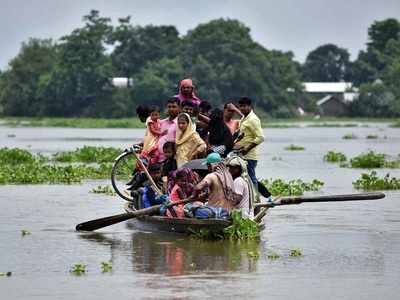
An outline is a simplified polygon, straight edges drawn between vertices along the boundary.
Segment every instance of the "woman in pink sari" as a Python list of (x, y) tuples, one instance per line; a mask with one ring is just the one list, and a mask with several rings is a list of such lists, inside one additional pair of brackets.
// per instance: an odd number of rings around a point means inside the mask
[(192, 101), (192, 103), (196, 106), (198, 106), (202, 101), (201, 99), (197, 97), (194, 90), (195, 88), (193, 84), (192, 79), (187, 78), (180, 81), (179, 90), (179, 94), (175, 96), (175, 97), (179, 99), (180, 103), (181, 103), (186, 100)]

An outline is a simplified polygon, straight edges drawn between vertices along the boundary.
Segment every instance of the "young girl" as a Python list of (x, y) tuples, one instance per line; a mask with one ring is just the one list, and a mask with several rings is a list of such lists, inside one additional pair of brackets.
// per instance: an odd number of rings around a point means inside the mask
[[(187, 191), (189, 187), (187, 186), (191, 184), (186, 180), (186, 173), (182, 170), (180, 170), (176, 172), (175, 179), (175, 184), (170, 194), (170, 199), (172, 202), (176, 202), (187, 198), (188, 196), (185, 191)], [(168, 208), (166, 214), (168, 217), (183, 218), (184, 216), (184, 206), (182, 203), (181, 205), (177, 205), (169, 209)]]
[(147, 118), (146, 123), (146, 131), (143, 143), (143, 151), (146, 151), (151, 148), (157, 144), (159, 138), (162, 134), (160, 130), (160, 112), (158, 107), (154, 106), (153, 105), (150, 109), (150, 116)]
[(185, 113), (181, 113), (178, 117), (178, 125), (176, 137), (176, 157), (178, 168), (187, 162), (195, 158), (200, 154), (204, 153), (206, 149), (206, 145), (204, 141), (200, 138), (199, 134), (195, 131), (194, 126), (189, 115)]

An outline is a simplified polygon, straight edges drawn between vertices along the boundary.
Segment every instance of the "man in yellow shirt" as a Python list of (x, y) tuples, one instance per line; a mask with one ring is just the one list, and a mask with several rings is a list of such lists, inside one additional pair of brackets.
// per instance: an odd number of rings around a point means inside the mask
[(244, 159), (247, 161), (247, 165), (248, 173), (254, 185), (257, 187), (257, 180), (255, 172), (255, 169), (257, 165), (257, 146), (261, 144), (264, 140), (264, 136), (261, 125), (261, 121), (254, 112), (252, 108), (252, 102), (250, 98), (246, 97), (242, 97), (239, 101), (239, 108), (243, 115), (242, 119), (240, 121), (239, 129), (241, 138), (236, 142), (235, 147), (236, 149), (240, 149)]

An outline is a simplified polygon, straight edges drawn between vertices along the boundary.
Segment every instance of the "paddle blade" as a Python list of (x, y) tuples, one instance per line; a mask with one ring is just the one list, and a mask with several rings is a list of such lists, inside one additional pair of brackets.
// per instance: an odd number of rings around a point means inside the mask
[(79, 231), (91, 231), (105, 227), (127, 220), (133, 217), (130, 213), (125, 213), (117, 215), (96, 219), (81, 223), (76, 226), (76, 230)]

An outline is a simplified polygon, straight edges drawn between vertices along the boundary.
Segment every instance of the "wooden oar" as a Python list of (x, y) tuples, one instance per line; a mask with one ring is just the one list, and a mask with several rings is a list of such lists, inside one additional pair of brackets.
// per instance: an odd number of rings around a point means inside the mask
[(344, 201), (348, 201), (371, 200), (376, 200), (384, 198), (385, 194), (381, 192), (371, 192), (367, 193), (350, 194), (338, 195), (316, 196), (299, 196), (279, 197), (276, 201), (264, 203), (259, 203), (254, 206), (257, 207), (273, 207), (282, 205), (286, 205), (299, 204), (307, 202), (323, 202)]
[(150, 182), (155, 192), (159, 194), (162, 194), (161, 190), (159, 189), (151, 176), (141, 160), (140, 159), (135, 151), (133, 151), (133, 154), (135, 157), (140, 166), (143, 170)]
[[(131, 219), (137, 217), (147, 215), (151, 215), (159, 212), (160, 208), (164, 205), (160, 204), (161, 205), (157, 205), (142, 209), (127, 213), (120, 214), (93, 220), (78, 224), (76, 227), (76, 231), (91, 231), (105, 227)], [(191, 202), (198, 201), (192, 197), (190, 198), (175, 202), (166, 205), (167, 208), (175, 206), (175, 205), (184, 204)]]

